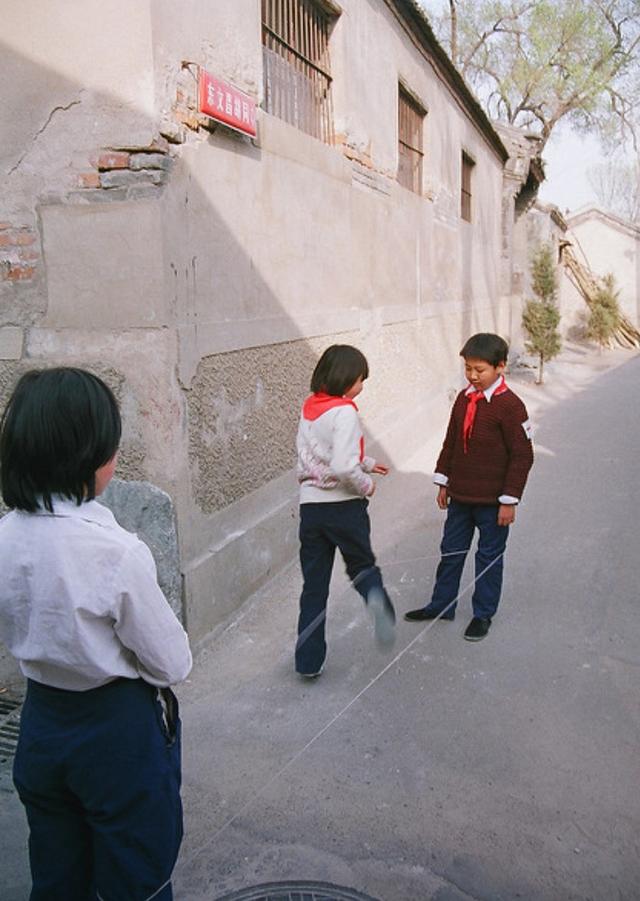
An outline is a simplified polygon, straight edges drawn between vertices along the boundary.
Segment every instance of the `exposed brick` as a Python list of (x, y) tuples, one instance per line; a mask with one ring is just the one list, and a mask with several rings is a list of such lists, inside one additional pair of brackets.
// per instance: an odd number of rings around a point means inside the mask
[(200, 125), (200, 121), (197, 115), (181, 110), (176, 110), (176, 119), (188, 127), (193, 130), (198, 130)]
[(131, 155), (130, 166), (131, 170), (152, 169), (160, 169), (165, 170), (169, 168), (170, 164), (170, 158), (163, 154), (157, 153), (137, 153)]
[(125, 171), (102, 173), (100, 177), (102, 187), (108, 189), (132, 186), (151, 183), (156, 185), (162, 183), (164, 179), (164, 172), (156, 170), (144, 170), (135, 172), (130, 170)]
[(100, 177), (99, 172), (93, 171), (91, 172), (82, 173), (78, 176), (77, 183), (79, 187), (88, 188), (100, 188)]
[(0, 234), (0, 247), (14, 246), (15, 242), (13, 236), (9, 234)]
[(6, 269), (5, 278), (11, 281), (24, 281), (32, 279), (36, 273), (35, 267), (18, 264), (10, 264)]
[(16, 233), (14, 243), (19, 246), (28, 245), (35, 243), (35, 235), (30, 231), (22, 230)]
[(36, 250), (24, 248), (21, 248), (18, 253), (20, 261), (35, 261), (40, 258), (40, 254)]
[(92, 158), (91, 162), (97, 168), (102, 171), (116, 169), (125, 169), (129, 167), (130, 157), (130, 153), (123, 151), (112, 151), (99, 154), (96, 158)]
[(12, 227), (11, 223), (5, 222), (0, 222), (0, 231), (8, 229)]

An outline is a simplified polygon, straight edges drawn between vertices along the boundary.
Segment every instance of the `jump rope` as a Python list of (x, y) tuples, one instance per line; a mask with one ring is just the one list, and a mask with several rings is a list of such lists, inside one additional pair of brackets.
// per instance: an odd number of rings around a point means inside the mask
[[(375, 684), (465, 595), (473, 588), (477, 581), (504, 556), (504, 551), (496, 557), (461, 590), (457, 595), (434, 619), (429, 621), (405, 647), (387, 664), (336, 714), (297, 752), (274, 774), (227, 820), (202, 844), (192, 852), (191, 859), (199, 856), (238, 819), (256, 803), (266, 792), (288, 770)], [(391, 566), (398, 566), (416, 562), (466, 554), (472, 549), (463, 550), (433, 555), (420, 556), (381, 564), (385, 570)], [(301, 644), (326, 616), (325, 610), (300, 634), (297, 644)], [(350, 588), (354, 586), (371, 571), (369, 567), (349, 582), (349, 586), (338, 596), (339, 599), (345, 596)]]

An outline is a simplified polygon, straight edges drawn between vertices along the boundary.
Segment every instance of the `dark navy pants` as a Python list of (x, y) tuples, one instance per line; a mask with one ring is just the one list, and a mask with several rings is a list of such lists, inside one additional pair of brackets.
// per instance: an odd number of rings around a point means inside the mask
[[(472, 598), (473, 616), (491, 619), (497, 610), (501, 593), (503, 573), (503, 558), (509, 531), (509, 526), (499, 526), (497, 522), (498, 505), (470, 505), (450, 500), (440, 549), (442, 556), (437, 571), (435, 584), (428, 610), (439, 613), (457, 597), (466, 556), (465, 552), (471, 545), (476, 527), (479, 532), (478, 544), (475, 559), (475, 571), (476, 581)], [(447, 611), (447, 617), (454, 615), (455, 604)]]
[(380, 571), (376, 564), (370, 541), (370, 525), (367, 500), (358, 498), (348, 501), (304, 504), (300, 505), (300, 559), (303, 579), (295, 660), (297, 673), (318, 673), (326, 656), (325, 626), (327, 601), (336, 548), (338, 548), (344, 560), (348, 577), (366, 602), (370, 590), (375, 587), (384, 590)]
[(155, 688), (142, 680), (118, 679), (99, 688), (83, 692), (62, 691), (29, 680), (14, 768), (14, 782), (26, 810), (30, 829), (29, 846), (32, 882), (30, 901), (172, 901), (170, 880), (182, 837), (182, 810), (180, 798), (180, 725), (176, 705), (174, 724), (167, 725)]

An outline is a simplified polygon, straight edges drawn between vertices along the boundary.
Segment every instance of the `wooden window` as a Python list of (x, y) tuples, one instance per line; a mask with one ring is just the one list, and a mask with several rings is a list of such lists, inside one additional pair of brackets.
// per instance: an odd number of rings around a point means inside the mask
[(472, 222), (472, 175), (475, 164), (473, 160), (463, 150), (461, 164), (461, 217), (468, 222)]
[(400, 85), (398, 103), (398, 182), (405, 187), (419, 194), (422, 192), (423, 131), (423, 124), (425, 113), (424, 109)]
[(265, 99), (264, 104), (267, 112), (288, 122), (303, 131), (329, 144), (333, 143), (329, 41), (330, 28), (334, 18), (323, 5), (315, 0), (262, 0), (262, 29)]

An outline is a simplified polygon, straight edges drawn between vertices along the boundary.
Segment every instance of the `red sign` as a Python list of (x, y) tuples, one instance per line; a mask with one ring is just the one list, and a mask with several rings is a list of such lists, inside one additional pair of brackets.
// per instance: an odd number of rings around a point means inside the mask
[(254, 138), (257, 134), (256, 123), (256, 103), (252, 98), (229, 83), (210, 74), (200, 67), (199, 74), (199, 111), (213, 119)]

